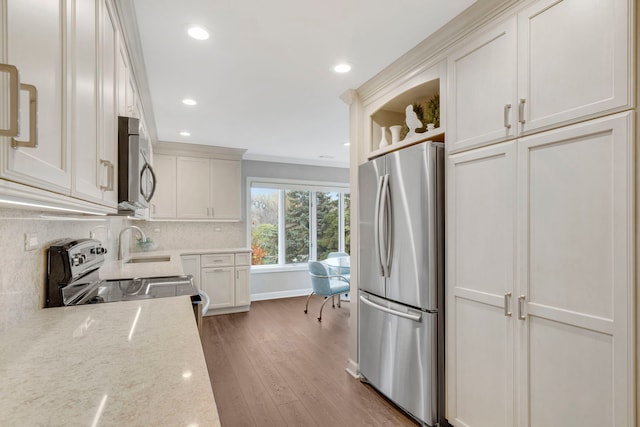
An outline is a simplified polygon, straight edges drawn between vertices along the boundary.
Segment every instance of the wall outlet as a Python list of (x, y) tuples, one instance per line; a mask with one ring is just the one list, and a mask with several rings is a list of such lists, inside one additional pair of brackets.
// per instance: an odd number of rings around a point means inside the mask
[(39, 245), (38, 233), (25, 233), (25, 251), (32, 251), (37, 249)]

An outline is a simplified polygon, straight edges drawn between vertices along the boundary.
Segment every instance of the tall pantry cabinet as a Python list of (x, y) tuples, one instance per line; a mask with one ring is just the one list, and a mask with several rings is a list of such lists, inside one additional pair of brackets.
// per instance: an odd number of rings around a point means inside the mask
[[(451, 53), (448, 62), (449, 99), (447, 145), (447, 418), (454, 426), (634, 426), (636, 414), (635, 373), (636, 264), (635, 243), (636, 164), (633, 65), (635, 2), (623, 0), (591, 1), (573, 0), (541, 1), (528, 2), (472, 35)], [(506, 66), (497, 70), (498, 78), (492, 79), (494, 65), (504, 60), (503, 55), (512, 55)], [(518, 71), (506, 78), (504, 68)]]

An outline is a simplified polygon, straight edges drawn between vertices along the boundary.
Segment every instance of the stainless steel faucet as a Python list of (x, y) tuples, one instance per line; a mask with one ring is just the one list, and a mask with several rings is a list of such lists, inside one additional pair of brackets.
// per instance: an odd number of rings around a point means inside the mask
[(117, 257), (118, 261), (123, 259), (123, 241), (122, 237), (125, 232), (130, 229), (136, 230), (140, 234), (140, 238), (143, 242), (147, 240), (146, 236), (142, 229), (136, 226), (132, 225), (125, 227), (120, 231), (118, 241), (118, 253)]

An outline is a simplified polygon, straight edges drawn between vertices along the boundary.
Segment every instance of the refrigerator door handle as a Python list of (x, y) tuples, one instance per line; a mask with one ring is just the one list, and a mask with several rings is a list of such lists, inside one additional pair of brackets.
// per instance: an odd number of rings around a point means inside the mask
[(360, 301), (367, 305), (384, 312), (404, 318), (417, 322), (420, 322), (422, 318), (422, 315), (415, 315), (394, 310), (380, 305), (373, 302), (361, 295), (360, 297)]
[(378, 182), (376, 194), (376, 200), (374, 209), (374, 243), (377, 261), (381, 277), (385, 275), (382, 261), (380, 241), (381, 214), (380, 203), (384, 177), (380, 175)]
[(386, 255), (385, 262), (387, 277), (391, 276), (390, 275), (391, 264), (392, 262), (391, 256), (393, 252), (393, 246), (392, 248), (393, 241), (392, 236), (393, 232), (392, 227), (393, 223), (390, 194), (389, 180), (388, 182), (389, 175), (386, 175), (385, 186), (384, 185), (386, 210), (385, 215), (386, 224), (385, 235), (385, 243)]
[(378, 240), (382, 242), (380, 249), (380, 255), (383, 273), (383, 277), (389, 277), (389, 270), (390, 252), (389, 248), (390, 234), (390, 228), (389, 223), (390, 218), (389, 204), (390, 200), (388, 186), (389, 175), (388, 174), (383, 177), (381, 192), (381, 202), (380, 209), (381, 217), (379, 223), (379, 227), (381, 228), (382, 236), (382, 240)]

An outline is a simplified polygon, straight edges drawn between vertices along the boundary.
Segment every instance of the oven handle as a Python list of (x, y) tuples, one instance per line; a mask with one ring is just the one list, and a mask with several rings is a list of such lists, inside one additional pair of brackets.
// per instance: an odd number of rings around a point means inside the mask
[(210, 304), (210, 299), (208, 295), (204, 291), (200, 290), (199, 294), (201, 298), (203, 307), (202, 308), (202, 313), (203, 317), (207, 312)]

